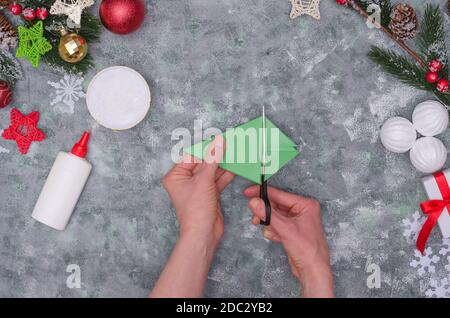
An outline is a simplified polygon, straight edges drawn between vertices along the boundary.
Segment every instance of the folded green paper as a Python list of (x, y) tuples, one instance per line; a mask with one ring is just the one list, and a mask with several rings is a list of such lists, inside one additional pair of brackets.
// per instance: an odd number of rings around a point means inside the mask
[[(265, 180), (269, 179), (273, 175), (299, 154), (296, 144), (277, 127), (266, 117), (265, 134), (263, 128), (263, 117), (261, 116), (235, 128), (227, 130), (223, 135), (226, 145), (223, 161), (220, 163), (220, 167), (242, 177), (261, 185), (262, 164), (263, 138), (265, 135), (266, 143), (266, 157)], [(203, 160), (208, 147), (212, 140), (212, 138), (184, 149), (184, 152), (192, 155)]]

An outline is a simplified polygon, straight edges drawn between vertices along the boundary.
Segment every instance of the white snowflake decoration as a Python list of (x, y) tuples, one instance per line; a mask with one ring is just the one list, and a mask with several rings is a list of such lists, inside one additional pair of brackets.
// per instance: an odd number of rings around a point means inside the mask
[(68, 16), (70, 20), (72, 20), (76, 25), (80, 25), (81, 21), (81, 17), (83, 10), (91, 6), (95, 3), (95, 0), (56, 0), (52, 6), (50, 10), (50, 14), (61, 15), (63, 14)]
[(433, 297), (439, 298), (443, 298), (450, 297), (450, 284), (448, 278), (443, 278), (438, 283), (438, 281), (434, 279), (430, 280), (430, 288), (426, 290), (425, 295), (430, 298)]
[(417, 250), (415, 250), (415, 258), (417, 258), (410, 262), (410, 266), (415, 267), (413, 268), (418, 268), (418, 274), (420, 275), (424, 275), (427, 271), (430, 273), (435, 273), (435, 266), (432, 264), (436, 264), (440, 259), (440, 257), (436, 255), (431, 256), (433, 253), (431, 247), (429, 247), (425, 249), (425, 254), (423, 255)]
[(414, 238), (412, 239), (417, 239), (418, 234), (420, 231), (424, 222), (425, 222), (425, 218), (421, 216), (421, 214), (417, 211), (412, 215), (412, 219), (410, 218), (406, 218), (402, 220), (402, 227), (404, 228), (403, 235), (405, 237), (408, 239)]
[(318, 20), (320, 19), (320, 13), (319, 8), (320, 0), (290, 0), (292, 7), (290, 15), (290, 19), (294, 19), (304, 14), (310, 15), (312, 17)]
[(69, 108), (69, 112), (72, 113), (74, 112), (74, 108), (75, 102), (87, 96), (83, 91), (82, 84), (84, 80), (80, 75), (70, 75), (66, 74), (61, 80), (57, 82), (53, 82), (49, 81), (48, 84), (57, 90), (52, 94), (54, 98), (51, 102), (51, 105), (55, 105), (61, 103), (66, 104)]
[(450, 240), (449, 238), (445, 238), (442, 243), (443, 247), (440, 249), (439, 254), (444, 256), (450, 253)]

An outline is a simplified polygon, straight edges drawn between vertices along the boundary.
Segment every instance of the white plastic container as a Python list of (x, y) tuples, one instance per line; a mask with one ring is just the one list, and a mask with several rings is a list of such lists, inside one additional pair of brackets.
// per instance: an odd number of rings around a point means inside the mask
[(60, 230), (64, 230), (69, 220), (92, 169), (92, 165), (85, 159), (87, 152), (87, 145), (89, 138), (89, 133), (85, 132), (78, 143), (75, 144), (71, 152), (60, 152), (57, 157), (41, 192), (32, 214), (34, 219), (55, 229)]

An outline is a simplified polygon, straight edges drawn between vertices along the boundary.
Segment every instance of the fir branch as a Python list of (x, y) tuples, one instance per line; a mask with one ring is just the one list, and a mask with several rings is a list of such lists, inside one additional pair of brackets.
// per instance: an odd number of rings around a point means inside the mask
[(435, 59), (440, 61), (444, 66), (440, 75), (443, 77), (448, 78), (448, 62), (447, 51), (445, 41), (445, 35), (443, 18), (440, 12), (439, 6), (435, 6), (428, 4), (426, 7), (422, 21), (420, 31), (417, 37), (417, 47), (424, 60), (428, 62)]
[(380, 7), (381, 11), (381, 25), (384, 27), (388, 28), (389, 25), (391, 20), (391, 15), (393, 7), (390, 0), (379, 0), (378, 3)]
[(360, 8), (366, 12), (367, 12), (368, 8), (371, 4), (375, 4), (379, 6), (380, 7), (381, 15), (381, 20), (380, 22), (381, 26), (382, 26), (387, 28), (389, 24), (391, 19), (392, 5), (390, 0), (375, 0), (371, 1), (367, 0), (353, 0), (355, 4), (357, 4)]
[[(77, 74), (86, 72), (94, 66), (94, 61), (89, 53), (83, 60), (77, 63), (69, 63), (61, 59), (59, 55), (58, 47), (61, 35), (59, 31), (61, 27), (67, 27), (67, 16), (63, 15), (54, 15), (50, 14), (48, 18), (44, 21), (45, 27), (44, 35), (52, 45), (52, 50), (43, 56), (43, 61), (57, 69), (63, 70), (69, 73)], [(69, 31), (74, 31), (84, 37), (88, 44), (99, 40), (102, 29), (102, 25), (99, 18), (85, 11), (84, 11), (81, 18), (81, 27), (75, 30), (69, 29)], [(24, 7), (30, 6), (35, 7), (39, 6), (47, 8), (49, 11), (55, 0), (24, 0), (22, 3)], [(28, 27), (33, 25), (35, 23), (25, 21), (25, 23)]]
[(369, 59), (380, 66), (386, 72), (390, 74), (406, 84), (423, 90), (433, 90), (433, 88), (425, 79), (426, 75), (425, 71), (417, 66), (417, 65), (411, 62), (403, 56), (398, 54), (391, 50), (386, 50), (373, 46), (372, 46), (368, 54)]
[[(422, 67), (427, 68), (427, 65), (419, 55), (407, 45), (404, 41), (400, 40), (395, 36), (393, 34), (387, 26), (384, 26), (380, 24), (375, 23), (375, 25), (378, 25), (383, 32), (390, 38), (395, 42), (406, 52), (419, 63)], [(369, 17), (368, 13), (363, 9), (365, 8), (360, 5), (361, 0), (348, 0), (347, 5), (354, 10), (364, 17), (367, 18)]]
[(10, 85), (14, 85), (17, 81), (23, 78), (23, 71), (20, 64), (14, 56), (10, 52), (6, 50), (0, 49), (0, 79), (7, 81)]

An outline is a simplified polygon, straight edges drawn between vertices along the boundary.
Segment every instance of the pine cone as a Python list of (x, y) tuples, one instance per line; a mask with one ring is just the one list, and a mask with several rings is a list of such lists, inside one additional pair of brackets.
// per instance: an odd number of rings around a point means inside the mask
[(12, 48), (17, 46), (18, 38), (17, 32), (13, 25), (10, 22), (6, 17), (0, 14), (0, 48), (5, 49), (7, 49)]
[(12, 4), (13, 0), (0, 0), (0, 7), (7, 7)]
[(406, 4), (396, 4), (391, 13), (391, 20), (389, 24), (389, 28), (393, 34), (396, 38), (403, 41), (414, 38), (417, 33), (419, 26), (418, 18), (414, 9), (410, 5)]

